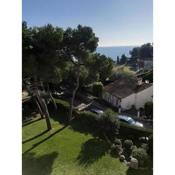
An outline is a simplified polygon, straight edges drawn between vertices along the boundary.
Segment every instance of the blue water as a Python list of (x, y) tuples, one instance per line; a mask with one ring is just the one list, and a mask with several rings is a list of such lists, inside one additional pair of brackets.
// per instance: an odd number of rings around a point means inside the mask
[(114, 46), (112, 47), (98, 47), (96, 51), (98, 53), (103, 54), (107, 56), (113, 58), (111, 59), (116, 60), (118, 55), (120, 58), (122, 54), (125, 54), (126, 56), (130, 56), (129, 51), (131, 51), (134, 47), (138, 47), (136, 46)]

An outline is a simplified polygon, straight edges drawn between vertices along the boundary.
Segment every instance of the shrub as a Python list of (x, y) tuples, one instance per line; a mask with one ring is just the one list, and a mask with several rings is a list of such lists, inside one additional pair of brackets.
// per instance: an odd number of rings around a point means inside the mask
[(144, 107), (145, 111), (145, 115), (152, 118), (153, 114), (153, 102), (149, 102), (145, 103)]
[(89, 132), (94, 132), (97, 127), (97, 123), (98, 117), (97, 115), (91, 112), (87, 112), (89, 111), (85, 112), (82, 112), (78, 114), (78, 119), (82, 128), (85, 128), (83, 129)]
[(122, 144), (121, 140), (116, 138), (114, 141), (114, 144), (117, 145), (122, 145)]
[(126, 159), (130, 159), (129, 158), (132, 152), (133, 143), (132, 140), (125, 140), (123, 145), (124, 147), (124, 152)]
[(97, 126), (96, 133), (97, 133), (99, 137), (107, 139), (109, 139), (112, 143), (117, 136), (118, 136), (119, 132), (119, 122), (117, 118), (115, 113), (111, 110), (107, 110), (99, 119), (98, 117)]
[(125, 156), (124, 155), (120, 155), (120, 158), (119, 158), (121, 162), (124, 162), (125, 158)]
[(93, 84), (93, 95), (98, 97), (102, 97), (103, 88), (103, 84), (101, 82), (97, 82)]
[(133, 141), (131, 140), (125, 140), (124, 143), (124, 148), (129, 149), (131, 149), (133, 145)]
[(147, 153), (145, 149), (141, 148), (135, 148), (132, 152), (132, 156), (138, 160), (139, 164), (140, 167), (144, 167), (148, 165), (148, 162), (149, 158)]
[(111, 154), (114, 156), (118, 156), (123, 152), (122, 145), (120, 145), (112, 144), (111, 149)]

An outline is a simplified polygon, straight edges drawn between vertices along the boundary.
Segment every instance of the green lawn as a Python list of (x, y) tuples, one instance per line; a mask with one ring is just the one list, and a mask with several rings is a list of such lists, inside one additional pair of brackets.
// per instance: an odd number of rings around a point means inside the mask
[(46, 125), (44, 120), (37, 120), (33, 122), (29, 121), (29, 123), (24, 125), (22, 130), (23, 148), (23, 175), (139, 175), (149, 175), (149, 172), (130, 171), (125, 165), (119, 162), (119, 160), (110, 156), (107, 145), (102, 141), (94, 138), (90, 135), (77, 132), (73, 130), (69, 127), (65, 127), (52, 119), (51, 120), (53, 129), (47, 133), (46, 129)]

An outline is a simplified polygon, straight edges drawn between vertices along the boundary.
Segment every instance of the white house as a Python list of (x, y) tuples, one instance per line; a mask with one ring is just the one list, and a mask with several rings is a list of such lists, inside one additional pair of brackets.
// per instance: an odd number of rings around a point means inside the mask
[(142, 79), (138, 79), (134, 78), (130, 79), (126, 77), (124, 78), (120, 78), (109, 84), (104, 87), (103, 98), (103, 99), (111, 104), (116, 107), (121, 107), (122, 110), (126, 110), (131, 108), (133, 104), (138, 110), (140, 107), (144, 107), (144, 104), (149, 101), (152, 101), (153, 99), (153, 84), (148, 82), (142, 82)]

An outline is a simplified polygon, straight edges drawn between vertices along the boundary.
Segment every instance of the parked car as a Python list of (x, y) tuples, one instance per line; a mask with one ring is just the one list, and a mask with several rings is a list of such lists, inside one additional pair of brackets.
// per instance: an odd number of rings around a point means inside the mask
[(101, 110), (97, 108), (90, 108), (89, 110), (94, 113), (98, 115), (101, 115), (105, 113)]
[(126, 123), (130, 125), (138, 126), (139, 127), (143, 127), (143, 124), (137, 121), (136, 121), (132, 118), (128, 116), (124, 115), (118, 115), (119, 120), (122, 122)]

